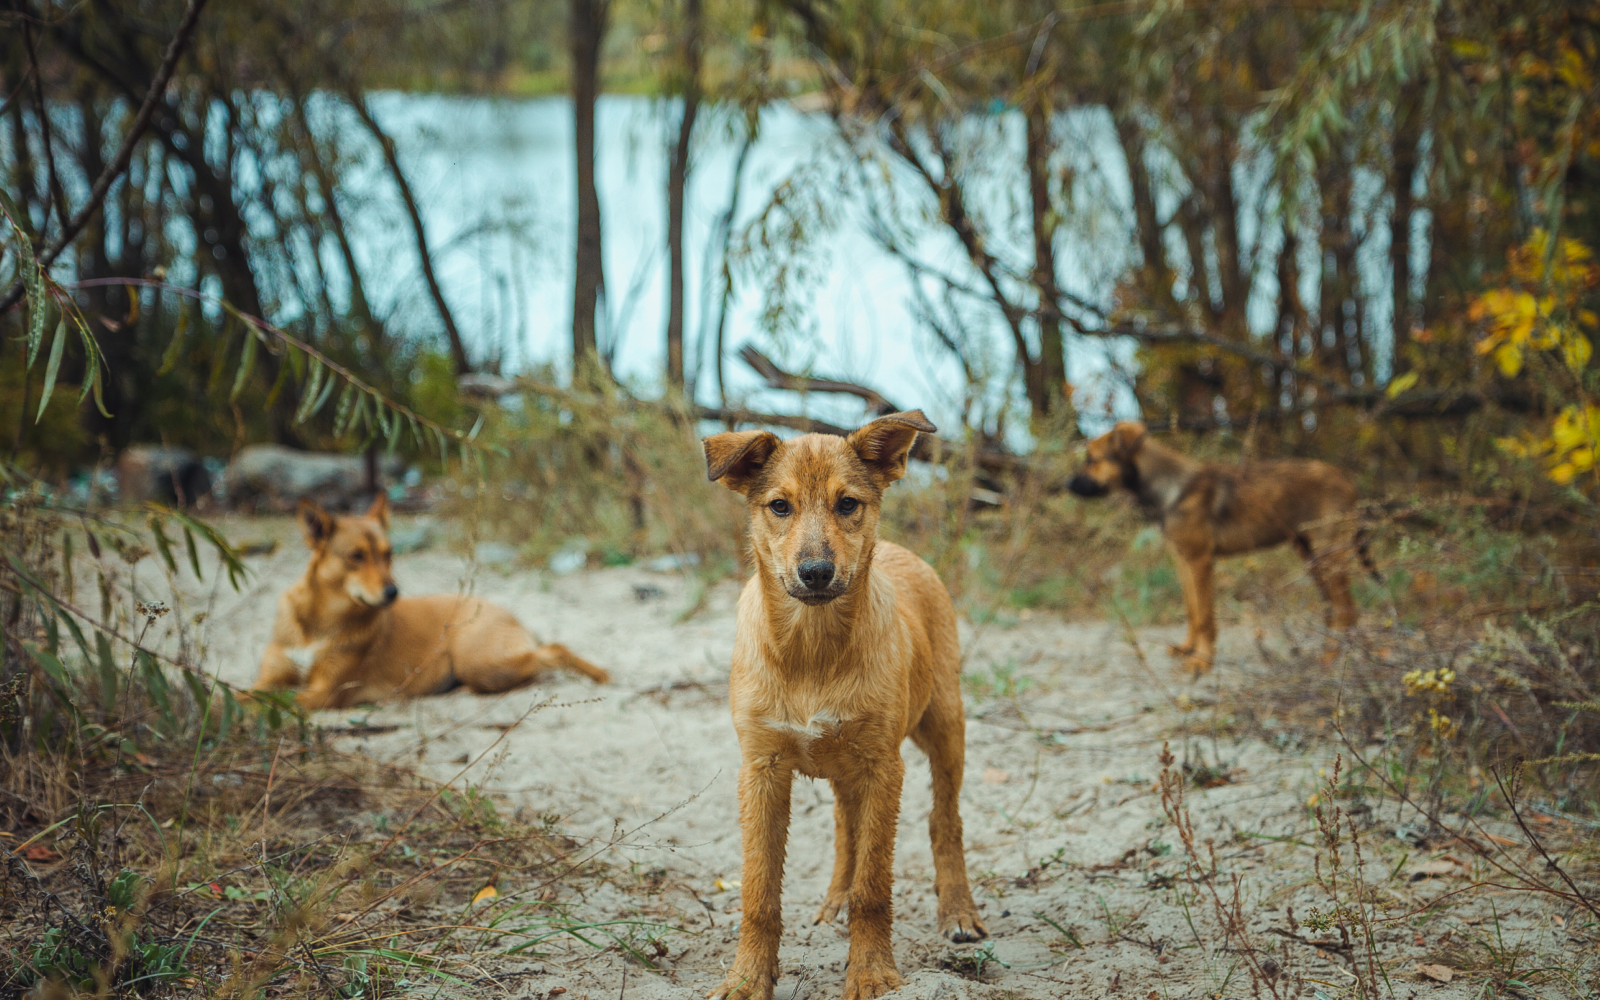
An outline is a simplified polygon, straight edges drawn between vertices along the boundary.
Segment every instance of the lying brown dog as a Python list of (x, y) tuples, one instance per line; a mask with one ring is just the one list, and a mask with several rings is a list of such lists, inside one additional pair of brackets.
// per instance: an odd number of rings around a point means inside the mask
[(281, 597), (271, 640), (263, 656), (256, 689), (267, 690), (305, 686), (296, 699), (306, 709), (336, 708), (387, 699), (444, 693), (462, 685), (479, 694), (500, 693), (528, 685), (542, 670), (559, 667), (575, 671), (601, 684), (610, 682), (607, 673), (558, 644), (540, 645), (507, 610), (471, 597), (444, 594), (401, 599), (392, 576), (392, 550), (387, 537), (388, 505), (381, 494), (365, 515), (336, 517), (311, 502), (302, 502), (298, 512), (311, 557), (304, 576)]
[(1171, 647), (1174, 654), (1186, 657), (1185, 665), (1197, 675), (1211, 668), (1217, 633), (1214, 611), (1213, 575), (1214, 559), (1292, 542), (1309, 563), (1310, 572), (1330, 607), (1329, 624), (1342, 628), (1355, 624), (1356, 612), (1350, 589), (1350, 555), (1355, 552), (1376, 576), (1354, 515), (1358, 491), (1342, 471), (1322, 461), (1289, 459), (1230, 466), (1195, 461), (1151, 439), (1144, 424), (1127, 420), (1087, 445), (1087, 463), (1068, 486), (1079, 496), (1098, 497), (1119, 486), (1131, 491), (1158, 521), (1175, 557), (1187, 611), (1188, 635), (1183, 645)]
[(734, 967), (710, 997), (767, 1000), (773, 996), (782, 926), (780, 901), (793, 774), (829, 780), (835, 796), (835, 863), (832, 881), (815, 922), (830, 922), (847, 906), (850, 936), (844, 998), (866, 1000), (901, 986), (891, 943), (893, 860), (904, 767), (899, 746), (908, 735), (930, 760), (934, 803), (929, 820), (940, 931), (954, 941), (986, 937), (967, 882), (958, 801), (964, 770), (964, 714), (959, 691), (959, 644), (953, 605), (933, 568), (903, 548), (876, 538), (882, 492), (903, 476), (915, 435), (936, 430), (919, 411), (883, 416), (845, 437), (811, 434), (785, 442), (765, 431), (724, 432), (704, 440), (709, 478), (748, 498), (751, 553), (757, 571), (740, 596), (729, 696), (742, 757), (738, 786), (743, 850), (743, 923)]

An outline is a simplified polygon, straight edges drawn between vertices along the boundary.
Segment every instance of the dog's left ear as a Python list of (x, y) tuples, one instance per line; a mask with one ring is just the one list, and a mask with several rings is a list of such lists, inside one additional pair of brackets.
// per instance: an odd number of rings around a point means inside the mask
[(1119, 460), (1126, 461), (1132, 460), (1148, 436), (1148, 428), (1141, 421), (1123, 421), (1114, 426), (1110, 436), (1114, 451)]
[(365, 516), (377, 519), (382, 527), (386, 532), (389, 526), (389, 506), (386, 494), (380, 490), (369, 508), (366, 512)]
[(934, 433), (937, 429), (919, 409), (880, 417), (850, 434), (846, 440), (859, 457), (875, 474), (881, 487), (885, 487), (905, 476), (909, 454), (918, 433)]
[(333, 532), (335, 524), (333, 515), (311, 500), (302, 499), (298, 505), (297, 516), (300, 521), (307, 546), (312, 549), (320, 549)]
[(777, 436), (768, 431), (741, 431), (716, 434), (703, 439), (709, 481), (720, 481), (729, 489), (742, 495), (747, 494), (761, 469), (781, 442)]

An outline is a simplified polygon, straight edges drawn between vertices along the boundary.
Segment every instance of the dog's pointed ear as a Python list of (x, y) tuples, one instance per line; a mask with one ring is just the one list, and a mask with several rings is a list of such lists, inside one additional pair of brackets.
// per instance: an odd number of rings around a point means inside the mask
[(1111, 433), (1111, 441), (1115, 454), (1120, 460), (1127, 461), (1133, 459), (1140, 447), (1148, 436), (1148, 430), (1141, 421), (1122, 421), (1115, 425)]
[(759, 472), (780, 444), (780, 439), (769, 431), (753, 431), (725, 432), (707, 437), (703, 441), (709, 481), (720, 481), (729, 489), (742, 495), (747, 494)]
[(377, 519), (384, 531), (388, 531), (390, 509), (386, 493), (380, 490), (372, 503), (366, 512), (365, 516)]
[(847, 438), (847, 442), (866, 465), (873, 470), (881, 487), (885, 487), (905, 476), (909, 453), (918, 433), (934, 433), (937, 429), (920, 410), (885, 415), (852, 432)]
[(334, 516), (313, 501), (303, 498), (298, 505), (297, 516), (301, 524), (307, 547), (314, 549), (320, 549), (334, 531)]

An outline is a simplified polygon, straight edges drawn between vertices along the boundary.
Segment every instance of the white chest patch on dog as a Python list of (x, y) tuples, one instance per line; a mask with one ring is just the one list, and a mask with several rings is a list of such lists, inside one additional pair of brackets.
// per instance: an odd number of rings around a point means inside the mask
[(843, 722), (850, 721), (829, 710), (819, 710), (811, 715), (808, 721), (801, 723), (788, 719), (765, 717), (761, 721), (767, 727), (778, 731), (787, 732), (809, 739), (814, 739), (837, 731)]
[(313, 665), (317, 655), (325, 645), (324, 641), (320, 640), (304, 646), (284, 649), (284, 654), (288, 659), (302, 669), (309, 670)]

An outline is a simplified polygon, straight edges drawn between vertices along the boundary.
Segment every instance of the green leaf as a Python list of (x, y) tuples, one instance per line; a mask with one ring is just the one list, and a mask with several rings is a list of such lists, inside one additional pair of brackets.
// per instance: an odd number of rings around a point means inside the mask
[(342, 437), (347, 426), (352, 412), (352, 405), (356, 392), (354, 385), (350, 383), (346, 383), (341, 393), (336, 407), (333, 434), (335, 438)]
[(252, 327), (246, 326), (245, 340), (242, 355), (232, 388), (229, 395), (229, 403), (235, 402), (240, 395), (254, 367), (259, 343), (259, 336)]
[(176, 574), (178, 570), (177, 564), (172, 549), (171, 539), (166, 535), (162, 521), (159, 517), (152, 515), (148, 522), (153, 539), (162, 558), (166, 564), (170, 572)]
[(195, 540), (192, 529), (187, 525), (183, 525), (183, 532), (191, 567), (197, 579), (204, 581)]
[(299, 407), (293, 420), (296, 425), (303, 423), (310, 415), (310, 407), (320, 388), (325, 372), (324, 367), (313, 357), (307, 356), (306, 361), (310, 369), (310, 376)]
[(96, 630), (96, 646), (101, 687), (102, 700), (106, 706), (115, 705), (119, 687), (119, 676), (109, 639), (105, 633)]
[(1417, 384), (1419, 377), (1418, 372), (1412, 371), (1397, 376), (1391, 380), (1385, 390), (1387, 398), (1394, 399)]
[(180, 309), (173, 335), (163, 355), (162, 362), (156, 374), (158, 378), (166, 375), (173, 371), (180, 357), (189, 321), (189, 309)]
[(45, 373), (45, 377), (36, 423), (42, 419), (54, 390), (66, 341), (66, 322), (64, 317), (58, 323), (53, 338)]
[(49, 676), (57, 681), (64, 689), (70, 685), (70, 679), (64, 666), (56, 655), (49, 650), (38, 646), (32, 643), (23, 643), (29, 653), (44, 669)]

